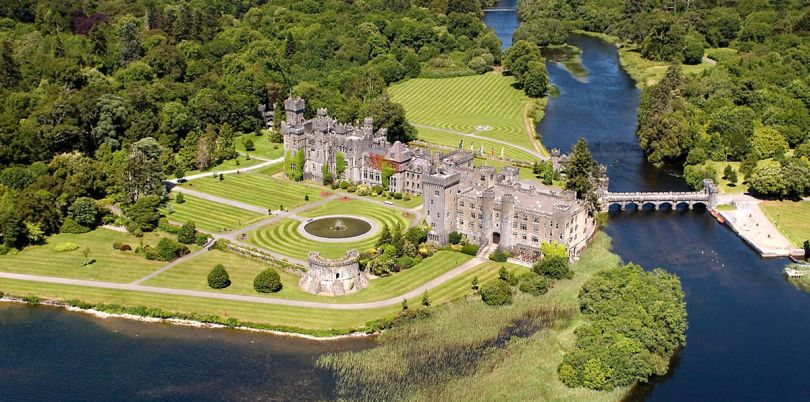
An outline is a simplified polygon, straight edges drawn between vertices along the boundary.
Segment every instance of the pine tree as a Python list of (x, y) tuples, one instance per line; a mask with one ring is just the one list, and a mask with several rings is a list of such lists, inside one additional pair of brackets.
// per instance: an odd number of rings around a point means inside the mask
[(11, 42), (8, 40), (4, 40), (0, 46), (0, 87), (5, 88), (10, 88), (15, 86), (19, 81), (20, 77), (19, 66), (13, 58), (13, 48)]
[(297, 49), (297, 45), (293, 36), (291, 32), (288, 32), (286, 40), (285, 53), (285, 57), (289, 59), (290, 58), (296, 53)]
[(427, 307), (429, 307), (431, 304), (428, 293), (426, 290), (423, 294), (421, 301), (422, 306)]
[(576, 191), (577, 198), (588, 201), (594, 209), (598, 209), (598, 201), (596, 197), (594, 186), (594, 181), (598, 175), (598, 165), (591, 155), (585, 138), (580, 138), (574, 146), (568, 161), (565, 166), (566, 180), (566, 188), (570, 190)]
[(391, 233), (390, 229), (387, 224), (383, 226), (383, 227), (379, 238), (377, 244), (378, 247), (386, 245), (391, 243)]

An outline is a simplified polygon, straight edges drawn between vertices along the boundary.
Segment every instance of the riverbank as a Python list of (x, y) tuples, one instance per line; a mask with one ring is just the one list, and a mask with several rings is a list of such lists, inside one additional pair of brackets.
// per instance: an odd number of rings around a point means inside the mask
[[(743, 240), (763, 257), (769, 258), (773, 257), (804, 256), (804, 250), (791, 243), (761, 209), (762, 201), (746, 195), (726, 196), (716, 211), (725, 219), (725, 224)], [(720, 208), (729, 205), (733, 208)]]

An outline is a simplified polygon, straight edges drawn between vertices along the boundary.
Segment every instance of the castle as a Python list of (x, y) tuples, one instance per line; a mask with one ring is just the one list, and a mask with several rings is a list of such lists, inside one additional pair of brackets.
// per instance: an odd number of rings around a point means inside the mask
[(305, 161), (303, 169), (305, 179), (322, 180), (325, 169), (335, 176), (337, 155), (342, 152), (346, 167), (339, 179), (357, 184), (380, 185), (387, 181), (387, 191), (422, 195), (426, 223), (430, 226), (429, 240), (441, 244), (447, 243), (450, 232), (456, 231), (466, 236), (469, 241), (482, 246), (507, 250), (520, 259), (534, 262), (540, 255), (540, 243), (554, 241), (566, 245), (572, 258), (578, 256), (597, 227), (593, 212), (585, 201), (576, 199), (574, 192), (543, 185), (537, 182), (520, 180), (518, 167), (505, 167), (499, 174), (494, 167), (473, 165), (474, 154), (459, 149), (448, 153), (434, 153), (421, 149), (410, 149), (399, 141), (392, 144), (387, 141), (385, 129), (373, 131), (373, 120), (367, 117), (361, 127), (340, 123), (328, 116), (327, 110), (319, 109), (314, 119), (304, 119), (305, 101), (299, 97), (285, 100), (286, 121), (282, 125), (285, 152), (294, 154), (303, 150)]

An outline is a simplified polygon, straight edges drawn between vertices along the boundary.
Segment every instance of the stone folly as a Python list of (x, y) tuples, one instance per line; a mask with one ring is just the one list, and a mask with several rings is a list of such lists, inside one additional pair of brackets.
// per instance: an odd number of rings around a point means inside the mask
[(335, 296), (339, 296), (355, 292), (368, 286), (368, 280), (365, 274), (360, 271), (358, 260), (359, 253), (355, 250), (350, 250), (344, 258), (332, 260), (321, 257), (318, 252), (310, 252), (308, 258), (308, 269), (306, 273), (299, 281), (299, 287), (308, 293)]

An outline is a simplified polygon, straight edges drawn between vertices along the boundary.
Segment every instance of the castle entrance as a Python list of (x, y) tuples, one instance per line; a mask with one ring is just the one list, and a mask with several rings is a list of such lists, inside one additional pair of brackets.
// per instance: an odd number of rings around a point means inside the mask
[(495, 244), (499, 244), (501, 235), (497, 232), (493, 232), (492, 237), (492, 243)]

